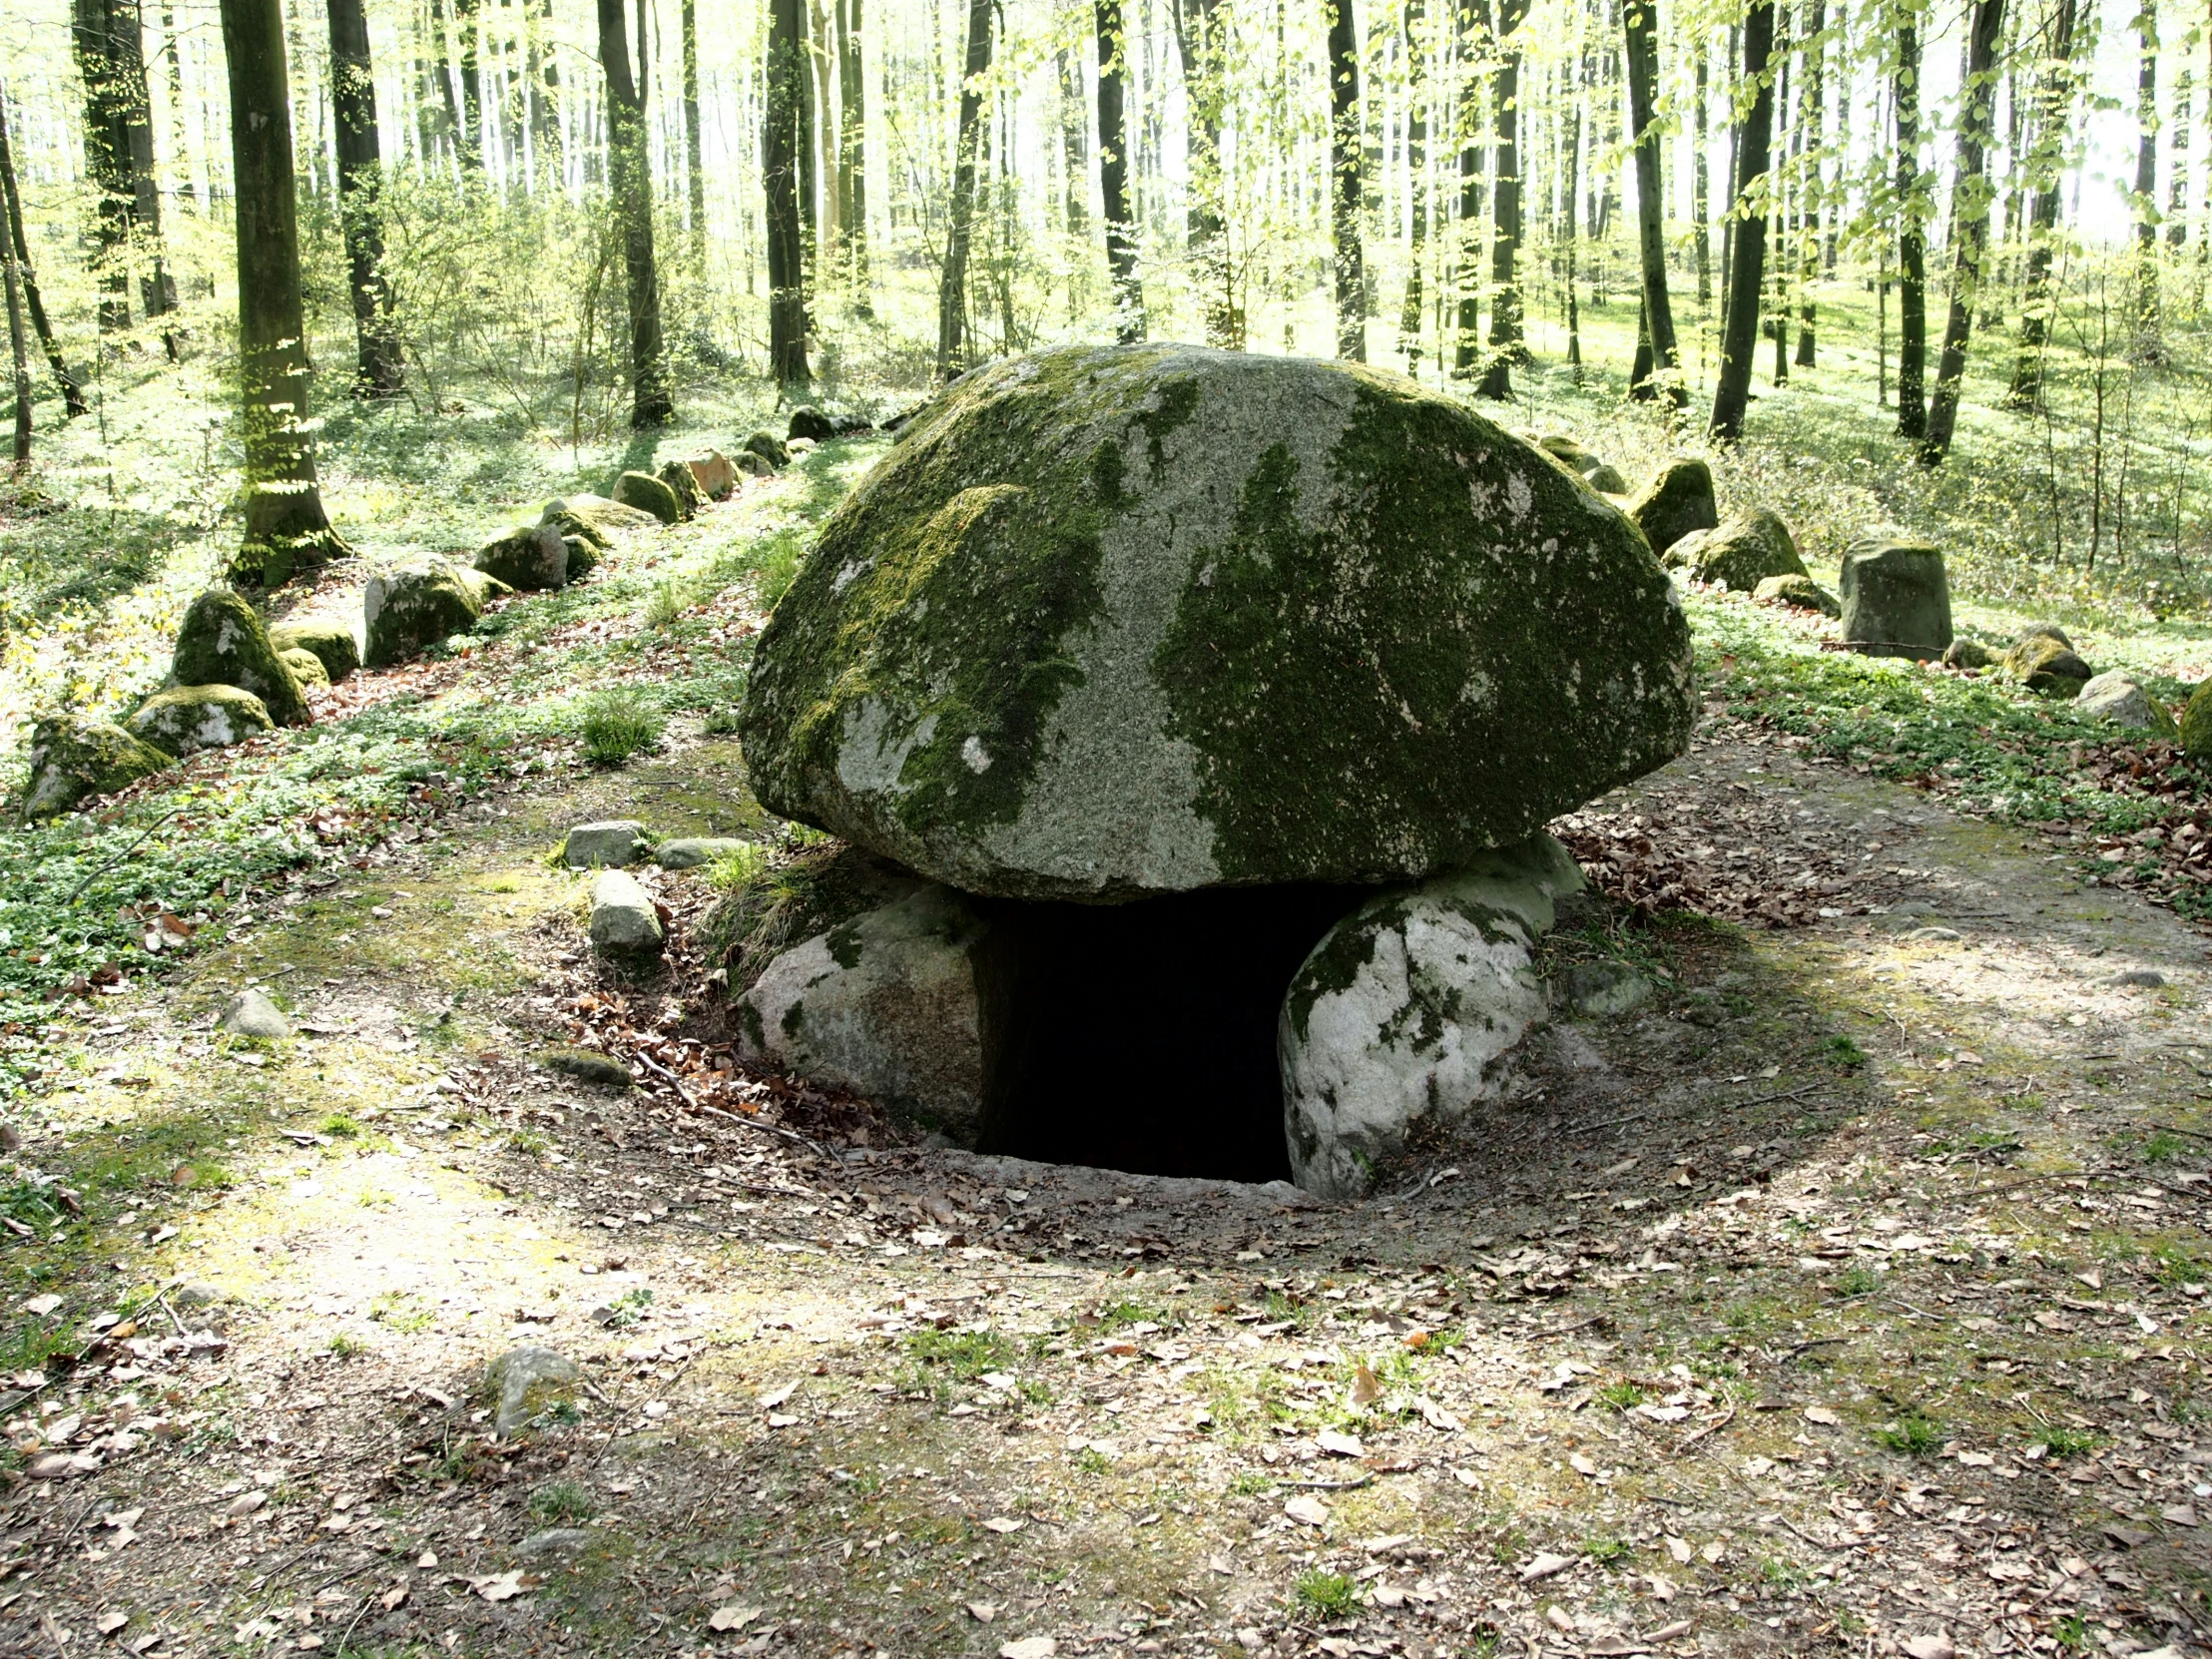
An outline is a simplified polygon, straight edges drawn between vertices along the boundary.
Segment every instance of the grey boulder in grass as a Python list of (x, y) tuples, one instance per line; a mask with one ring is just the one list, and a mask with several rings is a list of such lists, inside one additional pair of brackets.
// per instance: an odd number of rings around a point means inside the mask
[(178, 635), (172, 672), (175, 683), (186, 688), (222, 684), (254, 694), (277, 725), (306, 725), (311, 718), (303, 693), (289, 667), (282, 662), (269, 630), (258, 611), (236, 592), (218, 588), (201, 593), (189, 608)]
[(29, 753), (29, 776), (21, 806), (25, 822), (40, 821), (68, 811), (87, 798), (112, 794), (173, 765), (175, 758), (112, 722), (59, 713), (40, 719), (34, 727)]
[(1719, 522), (1714, 484), (1709, 464), (1701, 458), (1678, 458), (1663, 465), (1623, 509), (1644, 532), (1655, 553), (1663, 555), (1684, 537), (1701, 530), (1717, 529)]
[(231, 747), (274, 729), (274, 722), (262, 699), (229, 684), (172, 687), (149, 698), (129, 719), (130, 731), (153, 747), (181, 758), (207, 750)]
[(1842, 638), (1867, 654), (1927, 658), (1946, 655), (1953, 638), (1946, 569), (1940, 551), (1924, 543), (1868, 537), (1852, 544), (1842, 559), (1839, 586), (1843, 610)]
[(2111, 670), (2090, 679), (2081, 688), (2075, 702), (2076, 711), (2120, 727), (2147, 731), (2158, 737), (2173, 740), (2179, 735), (2172, 713), (2135, 676), (2124, 670)]
[(616, 503), (646, 512), (664, 525), (676, 523), (686, 515), (678, 498), (669, 485), (651, 474), (627, 470), (618, 477), (611, 491), (612, 498)]
[(519, 527), (485, 545), (474, 557), (472, 567), (517, 590), (551, 590), (563, 587), (569, 578), (568, 544), (556, 526), (545, 522)]
[(1453, 868), (1683, 752), (1695, 715), (1688, 627), (1669, 583), (1629, 520), (1527, 442), (1408, 379), (1355, 365), (1163, 345), (1066, 349), (997, 363), (960, 379), (916, 416), (893, 451), (832, 516), (760, 640), (740, 726), (751, 781), (761, 803), (972, 893), (1113, 901), (1219, 884), (1399, 881)]
[(1680, 568), (1697, 581), (1725, 585), (1735, 592), (1754, 593), (1760, 582), (1774, 576), (1809, 575), (1787, 523), (1769, 509), (1755, 508), (1735, 514), (1713, 530), (1695, 531), (1676, 540), (1663, 556), (1667, 566)]
[(488, 598), (511, 591), (508, 585), (490, 576), (434, 556), (375, 573), (366, 584), (363, 602), (368, 667), (383, 668), (407, 662), (446, 638), (473, 630)]
[(279, 653), (297, 649), (309, 652), (320, 662), (326, 680), (334, 685), (361, 667), (360, 646), (352, 625), (341, 618), (306, 616), (289, 620), (270, 628), (271, 641)]

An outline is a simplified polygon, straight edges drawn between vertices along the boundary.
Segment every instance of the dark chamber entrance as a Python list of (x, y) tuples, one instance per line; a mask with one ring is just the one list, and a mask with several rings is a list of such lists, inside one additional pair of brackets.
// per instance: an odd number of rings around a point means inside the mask
[(978, 1150), (1042, 1161), (1097, 1166), (1139, 1173), (1261, 1181), (1290, 1178), (1276, 1040), (1283, 992), (1315, 943), (1365, 896), (1366, 889), (1315, 885), (1202, 890), (1113, 906), (1005, 901), (991, 904), (992, 926), (983, 953), (983, 1045), (990, 1064)]

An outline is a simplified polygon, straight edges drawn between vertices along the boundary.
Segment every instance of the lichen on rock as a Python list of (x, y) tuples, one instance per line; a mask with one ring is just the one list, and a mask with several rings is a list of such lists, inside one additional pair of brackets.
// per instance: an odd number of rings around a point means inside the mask
[(364, 590), (363, 607), (368, 666), (380, 668), (407, 662), (435, 643), (473, 629), (488, 598), (510, 591), (507, 585), (484, 573), (454, 565), (444, 558), (431, 556), (372, 574)]
[(231, 685), (256, 696), (278, 725), (305, 725), (312, 719), (303, 693), (288, 667), (283, 663), (259, 612), (238, 593), (217, 587), (196, 597), (179, 630), (172, 670), (173, 681), (180, 686)]
[(129, 728), (139, 738), (159, 750), (181, 758), (206, 750), (230, 747), (274, 729), (273, 717), (261, 699), (232, 685), (210, 684), (173, 687), (152, 696), (130, 717)]
[(1724, 584), (1731, 590), (1752, 593), (1761, 581), (1777, 575), (1809, 575), (1788, 525), (1769, 508), (1753, 508), (1735, 514), (1714, 529), (1693, 532), (1676, 540), (1664, 555), (1664, 562), (1703, 583)]
[(549, 590), (564, 587), (569, 577), (567, 542), (556, 525), (544, 522), (517, 527), (483, 546), (474, 556), (472, 567), (518, 590)]
[(271, 642), (279, 653), (295, 649), (306, 650), (318, 660), (328, 683), (336, 684), (361, 667), (360, 646), (352, 625), (338, 617), (301, 615), (270, 628)]
[(740, 731), (756, 793), (770, 810), (828, 829), (926, 874), (979, 893), (1112, 900), (1228, 882), (1400, 880), (1455, 866), (1681, 752), (1692, 715), (1687, 624), (1642, 538), (1613, 507), (1521, 440), (1414, 381), (1353, 365), (1153, 345), (1062, 350), (998, 363), (964, 376), (913, 417), (896, 448), (832, 517), (760, 641)]
[(25, 822), (34, 822), (65, 813), (90, 797), (109, 795), (173, 765), (174, 757), (112, 722), (71, 714), (54, 714), (41, 718), (34, 726), (29, 752), (29, 773), (21, 808)]

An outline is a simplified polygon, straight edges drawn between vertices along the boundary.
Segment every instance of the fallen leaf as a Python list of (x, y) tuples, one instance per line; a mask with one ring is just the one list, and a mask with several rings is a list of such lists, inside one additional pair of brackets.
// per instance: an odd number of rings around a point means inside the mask
[(1055, 1659), (1058, 1650), (1056, 1640), (1049, 1636), (1033, 1636), (1002, 1644), (998, 1650), (998, 1659)]
[(1345, 1457), (1357, 1458), (1365, 1455), (1364, 1443), (1360, 1437), (1335, 1430), (1323, 1429), (1316, 1438), (1323, 1452)]
[(1953, 1659), (1955, 1650), (1952, 1641), (1945, 1635), (1939, 1633), (1910, 1638), (1903, 1644), (1905, 1653), (1912, 1659)]
[(1668, 1551), (1678, 1565), (1688, 1565), (1693, 1558), (1693, 1548), (1687, 1540), (1675, 1535), (1666, 1535), (1665, 1540)]
[(772, 1409), (785, 1403), (799, 1387), (799, 1380), (794, 1380), (758, 1395), (758, 1402), (763, 1408)]
[(469, 1587), (484, 1600), (497, 1603), (524, 1593), (523, 1571), (518, 1569), (506, 1573), (468, 1578)]
[(23, 1311), (36, 1317), (43, 1318), (59, 1310), (63, 1305), (64, 1300), (61, 1296), (49, 1293), (28, 1299), (22, 1305)]
[(268, 1494), (261, 1490), (253, 1490), (233, 1498), (226, 1506), (226, 1513), (235, 1518), (248, 1516), (265, 1507), (268, 1501)]
[(1374, 1403), (1382, 1397), (1382, 1387), (1376, 1374), (1367, 1361), (1363, 1360), (1357, 1363), (1354, 1382), (1350, 1391), (1350, 1403), (1355, 1408), (1364, 1408)]
[(1650, 1639), (1653, 1643), (1674, 1640), (1692, 1633), (1693, 1625), (1690, 1620), (1685, 1619), (1672, 1622), (1652, 1632)]
[(1420, 1413), (1430, 1427), (1445, 1432), (1457, 1432), (1463, 1429), (1463, 1420), (1426, 1396), (1420, 1396), (1414, 1401)]
[(388, 1612), (396, 1609), (408, 1600), (411, 1588), (404, 1582), (399, 1582), (383, 1593), (379, 1600), (383, 1609)]
[(708, 1622), (711, 1629), (717, 1631), (738, 1631), (760, 1616), (762, 1609), (757, 1606), (743, 1606), (735, 1604), (729, 1604), (713, 1609)]
[(1726, 1551), (1725, 1544), (1720, 1540), (1716, 1539), (1709, 1542), (1699, 1554), (1709, 1564), (1717, 1564), (1724, 1558)]
[(1548, 1552), (1540, 1552), (1519, 1569), (1518, 1576), (1522, 1582), (1532, 1582), (1549, 1578), (1567, 1570), (1575, 1564), (1574, 1558)]
[(1329, 1509), (1319, 1498), (1309, 1494), (1302, 1494), (1291, 1499), (1285, 1506), (1285, 1513), (1292, 1519), (1308, 1525), (1319, 1527), (1326, 1525), (1330, 1517)]
[(1827, 1406), (1814, 1405), (1806, 1407), (1803, 1414), (1807, 1420), (1817, 1424), (1832, 1426), (1840, 1425), (1841, 1419), (1838, 1413)]
[(1585, 1454), (1580, 1452), (1572, 1452), (1568, 1459), (1569, 1466), (1586, 1478), (1594, 1478), (1598, 1472), (1598, 1465)]
[(125, 1628), (130, 1623), (130, 1615), (119, 1610), (112, 1610), (101, 1615), (96, 1622), (96, 1629), (104, 1636), (111, 1636)]
[(994, 1603), (976, 1601), (965, 1603), (966, 1610), (977, 1622), (987, 1624), (995, 1620), (998, 1612), (998, 1607)]
[(1001, 1534), (1008, 1534), (1020, 1531), (1027, 1524), (1024, 1519), (1001, 1515), (986, 1518), (982, 1523), (984, 1529)]
[(2161, 1517), (2169, 1523), (2188, 1528), (2195, 1528), (2199, 1523), (2199, 1514), (2192, 1504), (2180, 1503), (2164, 1506), (2161, 1510)]

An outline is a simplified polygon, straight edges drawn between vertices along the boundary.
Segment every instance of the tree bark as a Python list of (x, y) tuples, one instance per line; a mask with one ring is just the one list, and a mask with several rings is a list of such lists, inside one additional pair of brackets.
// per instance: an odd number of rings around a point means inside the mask
[(1338, 328), (1337, 355), (1346, 360), (1365, 362), (1365, 273), (1362, 231), (1364, 176), (1360, 105), (1360, 41), (1353, 0), (1325, 0), (1329, 22), (1328, 39), (1331, 114), (1332, 225)]
[(1567, 357), (1576, 384), (1581, 384), (1583, 364), (1579, 332), (1579, 310), (1577, 284), (1578, 196), (1580, 188), (1580, 154), (1583, 119), (1582, 88), (1569, 81), (1567, 95), (1569, 103), (1568, 123), (1564, 147), (1564, 189), (1565, 211), (1563, 218), (1564, 270), (1568, 341)]
[(15, 405), (12, 459), (18, 474), (27, 466), (31, 455), (33, 427), (32, 404), (32, 383), (26, 337), (25, 319), (18, 279), (18, 264), (11, 244), (0, 249), (0, 266), (4, 266), (5, 292), (11, 352), (12, 380)]
[(275, 587), (300, 566), (350, 551), (331, 528), (319, 496), (309, 406), (311, 366), (305, 340), (282, 0), (222, 0), (221, 11), (231, 101), (240, 314), (240, 377), (243, 396), (246, 504), (245, 536), (237, 568), (240, 575)]
[(131, 326), (130, 272), (135, 254), (142, 245), (151, 259), (151, 270), (142, 282), (142, 306), (149, 318), (176, 309), (176, 293), (161, 252), (158, 182), (154, 178), (150, 107), (138, 11), (124, 0), (72, 0), (72, 42), (85, 90), (83, 121), (87, 168), (98, 195), (96, 237), (102, 295), (98, 314), (103, 332)]
[(392, 316), (390, 290), (380, 269), (384, 255), (382, 235), (380, 140), (363, 0), (326, 0), (331, 62), (330, 81), (342, 220), (357, 340), (356, 396), (375, 397), (396, 393), (403, 385), (402, 358)]
[(2171, 120), (2172, 136), (2169, 142), (2169, 184), (2166, 235), (2167, 246), (2177, 251), (2183, 249), (2187, 240), (2189, 196), (2190, 150), (2190, 129), (2192, 122), (2192, 75), (2185, 63), (2177, 72)]
[(1984, 172), (1985, 149), (1991, 129), (1996, 48), (2001, 27), (2004, 0), (1976, 0), (1972, 15), (1952, 197), (1954, 259), (1947, 320), (1926, 434), (1918, 452), (1923, 466), (1935, 466), (1943, 460), (1952, 438), (1989, 222), (1990, 192)]
[(1477, 36), (1469, 26), (1479, 5), (1487, 34), (1487, 0), (1454, 0), (1454, 27), (1460, 67), (1460, 89), (1455, 119), (1459, 135), (1459, 189), (1453, 276), (1458, 293), (1452, 373), (1455, 378), (1471, 378), (1480, 363), (1478, 257), (1477, 243), (1484, 191), (1481, 127), (1481, 78), (1476, 71), (1474, 52)]
[(458, 38), (462, 105), (456, 143), (460, 157), (468, 165), (481, 171), (484, 166), (483, 121), (479, 58), (481, 42), (480, 0), (453, 0), (455, 34)]
[(1084, 91), (1081, 50), (1067, 50), (1057, 56), (1061, 95), (1061, 140), (1064, 229), (1070, 238), (1088, 240), (1089, 177), (1088, 137), (1089, 119)]
[(1900, 221), (1900, 348), (1898, 374), (1898, 436), (1917, 441), (1927, 435), (1926, 376), (1927, 351), (1926, 239), (1921, 219), (1919, 154), (1921, 49), (1918, 30), (1910, 11), (1901, 11), (1897, 29), (1897, 60), (1893, 95), (1897, 137), (1896, 191)]
[(600, 53), (607, 86), (608, 152), (612, 205), (622, 233), (630, 325), (633, 398), (631, 425), (639, 430), (664, 424), (673, 419), (674, 407), (667, 376), (654, 232), (654, 196), (642, 84), (633, 77), (622, 0), (597, 0)]
[(1518, 77), (1522, 54), (1517, 44), (1508, 44), (1527, 13), (1529, 0), (1505, 0), (1499, 14), (1497, 36), (1500, 58), (1493, 89), (1495, 163), (1492, 180), (1491, 309), (1487, 357), (1477, 394), (1499, 400), (1511, 398), (1510, 368), (1525, 357), (1520, 296), (1517, 284), (1516, 264), (1522, 232), (1522, 209), (1518, 154)]
[(687, 169), (687, 198), (694, 263), (704, 262), (706, 235), (706, 202), (700, 105), (697, 0), (682, 0), (680, 20), (682, 68), (682, 97)]
[(969, 0), (968, 28), (957, 129), (955, 166), (946, 249), (939, 284), (936, 372), (939, 381), (951, 380), (968, 367), (966, 347), (966, 277), (973, 211), (982, 98), (981, 80), (989, 71), (992, 49), (992, 0)]
[(1225, 239), (1224, 194), (1220, 145), (1223, 101), (1219, 0), (1175, 0), (1175, 30), (1191, 126), (1187, 134), (1188, 207), (1186, 214), (1186, 249), (1201, 295), (1207, 343), (1223, 349), (1243, 349), (1245, 316), (1237, 300)]
[(1117, 338), (1125, 344), (1146, 338), (1147, 324), (1138, 261), (1137, 233), (1131, 219), (1128, 191), (1129, 174), (1124, 115), (1127, 76), (1121, 0), (1095, 0), (1094, 17), (1098, 54), (1097, 116), (1102, 204), (1109, 274), (1115, 297)]
[(847, 269), (857, 316), (872, 317), (868, 254), (865, 116), (866, 97), (861, 0), (840, 0), (839, 55), (841, 184), (844, 195), (843, 221), (848, 260)]
[(812, 381), (807, 354), (808, 317), (804, 285), (804, 242), (798, 195), (798, 150), (804, 138), (804, 0), (771, 0), (763, 149), (772, 374), (789, 394), (802, 390)]
[(2145, 360), (2159, 355), (2160, 320), (2156, 183), (2158, 127), (2157, 94), (2157, 63), (2159, 48), (2155, 0), (2139, 0), (2137, 23), (2139, 43), (2137, 125), (2138, 129), (2137, 162), (2133, 194), (2134, 234), (2137, 247), (2137, 278), (2136, 355)]
[(1660, 135), (1656, 117), (1658, 0), (1625, 0), (1623, 15), (1629, 102), (1638, 193), (1638, 225), (1644, 310), (1654, 359), (1653, 372), (1663, 396), (1675, 407), (1686, 407), (1687, 399), (1665, 269), (1664, 202)]
[(81, 387), (69, 373), (49, 321), (30, 262), (4, 102), (0, 99), (0, 195), (4, 195), (6, 244), (12, 251), (30, 320), (64, 400), (66, 418), (73, 418), (90, 412)]
[[(1801, 126), (1805, 129), (1804, 166), (1799, 182), (1798, 257), (1800, 319), (1795, 361), (1798, 367), (1816, 367), (1816, 304), (1811, 291), (1819, 273), (1821, 218), (1824, 206), (1821, 153), (1824, 142), (1825, 0), (1811, 0), (1805, 48), (1805, 82), (1801, 102)], [(1787, 315), (1777, 324), (1787, 329)]]
[(2060, 202), (2061, 170), (2065, 135), (2069, 127), (2073, 100), (2073, 62), (2077, 0), (2057, 0), (2049, 48), (2039, 80), (2031, 151), (2028, 160), (2032, 188), (2018, 352), (2005, 406), (2022, 413), (2032, 412), (2041, 401), (2043, 365), (2051, 303), (2049, 275)]
[(1423, 271), (1429, 207), (1426, 176), (1427, 94), (1423, 37), (1425, 18), (1423, 0), (1406, 0), (1401, 19), (1408, 103), (1405, 158), (1410, 182), (1411, 212), (1407, 276), (1400, 309), (1399, 350), (1406, 360), (1407, 373), (1417, 378), (1421, 353), (1421, 333), (1423, 306)]
[(1743, 78), (1755, 88), (1753, 103), (1742, 125), (1733, 190), (1732, 250), (1727, 312), (1710, 431), (1717, 440), (1733, 443), (1741, 438), (1759, 333), (1766, 249), (1766, 211), (1763, 203), (1754, 203), (1751, 192), (1768, 175), (1775, 96), (1769, 72), (1775, 25), (1775, 0), (1758, 0), (1749, 8), (1742, 30)]
[(434, 71), (443, 119), (441, 135), (457, 160), (464, 141), (464, 129), (456, 89), (444, 0), (430, 0), (430, 26), (433, 44)]
[(1710, 245), (1710, 204), (1708, 144), (1708, 55), (1702, 30), (1695, 51), (1695, 106), (1693, 196), (1693, 215), (1696, 227), (1694, 250), (1698, 288), (1698, 302), (1701, 307), (1709, 305), (1712, 298)]

